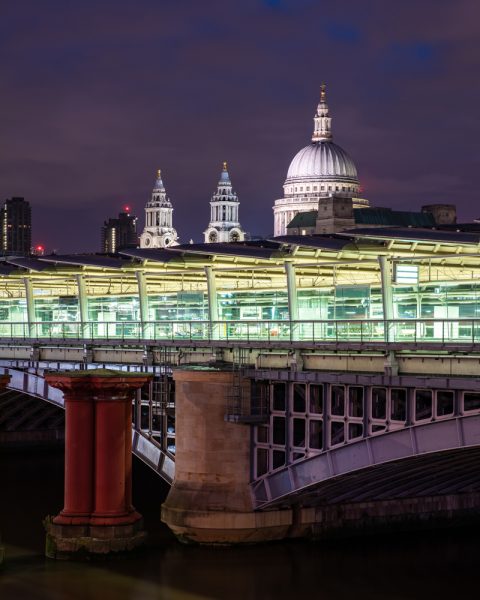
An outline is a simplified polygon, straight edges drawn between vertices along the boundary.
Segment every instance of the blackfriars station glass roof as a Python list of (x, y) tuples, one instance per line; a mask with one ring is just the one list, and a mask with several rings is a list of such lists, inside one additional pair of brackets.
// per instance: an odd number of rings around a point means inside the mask
[(382, 228), (364, 228), (330, 236), (287, 236), (259, 242), (184, 245), (162, 250), (132, 249), (115, 256), (89, 254), (32, 258), (7, 258), (0, 265), (0, 339), (103, 339), (162, 340), (317, 341), (342, 340), (414, 342), (418, 340), (476, 342), (480, 339), (480, 234), (416, 229)]

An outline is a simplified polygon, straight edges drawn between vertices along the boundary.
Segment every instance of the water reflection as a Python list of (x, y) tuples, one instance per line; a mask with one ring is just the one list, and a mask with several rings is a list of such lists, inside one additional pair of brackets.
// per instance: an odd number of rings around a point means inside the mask
[(145, 516), (146, 526), (151, 533), (149, 548), (131, 558), (92, 563), (64, 563), (43, 559), (43, 534), (41, 519), (47, 514), (55, 513), (62, 505), (62, 450), (41, 452), (1, 453), (0, 458), (2, 491), (0, 495), (1, 527), (8, 554), (0, 579), (0, 600), (100, 600), (201, 599), (262, 600), (290, 598), (314, 598), (318, 600), (337, 600), (353, 597), (367, 600), (472, 597), (471, 586), (476, 584), (476, 561), (479, 527), (475, 525), (468, 530), (446, 530), (442, 532), (407, 534), (400, 536), (337, 541), (327, 543), (289, 542), (239, 548), (208, 548), (180, 545), (159, 522), (159, 506), (167, 491), (165, 486), (142, 464), (135, 462), (134, 480), (136, 505)]

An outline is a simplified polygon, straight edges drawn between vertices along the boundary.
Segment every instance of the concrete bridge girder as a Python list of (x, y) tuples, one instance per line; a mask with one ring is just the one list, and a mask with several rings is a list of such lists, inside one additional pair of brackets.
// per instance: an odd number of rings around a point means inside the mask
[(162, 364), (163, 351), (168, 348), (173, 365), (206, 364), (220, 360), (226, 363), (233, 363), (234, 348), (243, 348), (247, 349), (247, 364), (258, 369), (282, 369), (290, 371), (309, 371), (427, 375), (476, 377), (480, 369), (480, 346), (430, 345), (425, 345), (365, 344), (360, 345), (349, 341), (324, 344), (308, 344), (284, 342), (260, 343), (233, 343), (228, 341), (202, 342), (181, 341), (171, 342), (148, 340), (118, 340), (117, 346), (106, 340), (69, 340), (32, 340), (32, 344), (0, 343), (0, 362), (12, 361), (10, 366), (19, 361), (88, 364), (117, 364), (129, 365)]

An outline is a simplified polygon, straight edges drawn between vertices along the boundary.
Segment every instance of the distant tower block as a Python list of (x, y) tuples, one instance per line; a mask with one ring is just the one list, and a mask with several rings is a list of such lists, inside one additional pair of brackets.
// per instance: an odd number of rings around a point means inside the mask
[(211, 214), (210, 221), (207, 228), (204, 232), (204, 239), (205, 243), (221, 242), (233, 242), (244, 241), (245, 237), (245, 233), (242, 229), (239, 220), (239, 201), (236, 193), (232, 191), (232, 186), (227, 168), (227, 163), (224, 162), (217, 189), (210, 202), (211, 210)]
[(31, 208), (29, 202), (22, 197), (13, 197), (6, 200), (0, 209), (1, 219), (2, 220), (0, 233), (2, 249), (4, 254), (12, 254), (29, 255), (31, 247)]
[(145, 210), (146, 216), (146, 223), (143, 232), (140, 237), (140, 248), (163, 248), (174, 245), (178, 245), (178, 235), (172, 224), (173, 207), (170, 201), (167, 197), (166, 192), (161, 176), (161, 171), (158, 169), (156, 180), (152, 194), (151, 200), (147, 203)]
[(124, 211), (120, 212), (117, 218), (110, 218), (104, 222), (101, 231), (101, 251), (107, 253), (114, 253), (123, 248), (133, 247), (137, 247), (138, 242), (137, 229), (137, 217), (130, 214), (130, 208), (126, 206)]

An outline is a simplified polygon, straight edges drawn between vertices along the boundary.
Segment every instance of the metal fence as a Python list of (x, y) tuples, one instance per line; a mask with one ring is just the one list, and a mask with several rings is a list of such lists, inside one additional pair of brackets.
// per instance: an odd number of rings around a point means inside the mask
[(133, 321), (83, 322), (0, 322), (0, 339), (17, 340), (21, 339), (58, 340), (121, 340), (192, 341), (219, 341), (306, 342), (344, 342), (429, 343), (465, 343), (474, 344), (480, 342), (480, 319), (419, 319), (353, 320), (296, 320), (258, 321), (248, 320), (226, 321), (166, 321), (144, 322)]

